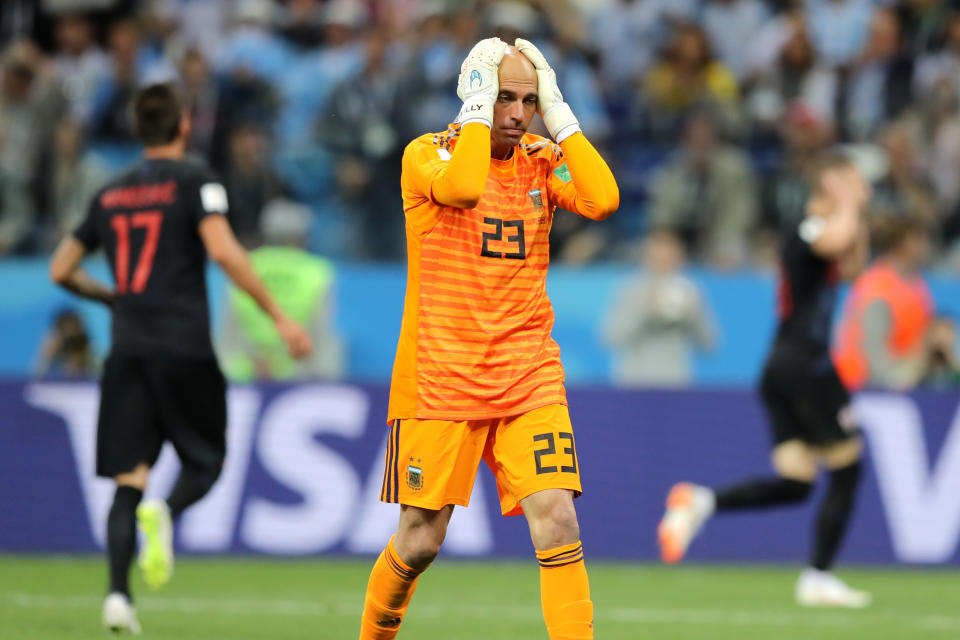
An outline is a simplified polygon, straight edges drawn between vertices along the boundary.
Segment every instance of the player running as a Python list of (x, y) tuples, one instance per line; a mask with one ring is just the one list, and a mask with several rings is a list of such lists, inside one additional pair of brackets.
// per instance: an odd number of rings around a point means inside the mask
[[(567, 406), (558, 346), (550, 336), (554, 315), (545, 290), (552, 216), (558, 206), (599, 221), (616, 211), (620, 194), (609, 168), (580, 130), (579, 124), (557, 87), (554, 71), (532, 43), (518, 39), (514, 48), (493, 37), (477, 43), (462, 64), (457, 93), (464, 103), (456, 122), (445, 131), (416, 138), (405, 150), (401, 178), (409, 260), (405, 307), (391, 386), (388, 420), (391, 424), (381, 500), (402, 505), (397, 532), (375, 563), (367, 587), (360, 640), (395, 638), (421, 574), (437, 556), (455, 505), (467, 506), (481, 458), (495, 474), (503, 515), (525, 514), (539, 562), (543, 613), (550, 639), (593, 639), (593, 612), (573, 498), (582, 491), (574, 439)], [(526, 133), (535, 113), (540, 113), (555, 142)]]
[[(228, 207), (225, 189), (206, 168), (183, 160), (191, 123), (172, 85), (155, 85), (142, 89), (134, 99), (136, 133), (145, 146), (144, 160), (97, 192), (85, 221), (59, 244), (49, 267), (52, 280), (74, 293), (112, 307), (112, 345), (102, 376), (97, 443), (97, 475), (114, 478), (117, 488), (107, 523), (110, 588), (103, 607), (103, 624), (112, 630), (139, 633), (140, 627), (130, 597), (128, 575), (136, 543), (136, 524), (146, 536), (139, 560), (147, 584), (158, 589), (170, 579), (173, 569), (172, 522), (210, 490), (221, 470), (225, 454), (226, 388), (211, 345), (205, 273), (207, 255), (219, 264), (236, 285), (248, 293), (272, 319), (293, 356), (305, 356), (312, 350), (308, 334), (277, 307), (250, 266), (246, 253), (237, 242), (225, 217)], [(167, 439), (174, 445), (183, 468), (167, 501), (140, 502), (150, 471)], [(85, 255), (103, 246), (115, 277), (115, 290), (92, 279), (80, 266)]]
[(836, 287), (840, 277), (852, 278), (862, 269), (868, 254), (867, 237), (861, 213), (869, 197), (870, 187), (856, 167), (846, 158), (831, 156), (821, 159), (811, 176), (812, 193), (799, 229), (783, 239), (779, 293), (779, 328), (761, 380), (760, 392), (771, 421), (773, 443), (772, 462), (776, 475), (718, 489), (683, 483), (673, 487), (667, 499), (667, 510), (658, 528), (663, 561), (670, 563), (681, 561), (696, 533), (713, 513), (799, 504), (810, 496), (821, 464), (830, 470), (830, 483), (817, 517), (810, 566), (801, 573), (794, 592), (798, 603), (807, 606), (866, 607), (870, 601), (870, 594), (852, 589), (830, 572), (853, 508), (860, 475), (861, 438), (852, 418), (849, 393), (843, 386), (832, 363), (829, 350), (831, 323), (835, 305)]

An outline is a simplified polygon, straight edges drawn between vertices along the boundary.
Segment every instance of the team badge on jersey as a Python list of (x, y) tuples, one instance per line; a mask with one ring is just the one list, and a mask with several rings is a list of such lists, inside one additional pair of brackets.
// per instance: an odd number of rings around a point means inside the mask
[(538, 211), (543, 211), (543, 204), (541, 190), (539, 189), (535, 189), (528, 192), (532, 204), (534, 208)]
[(408, 465), (406, 475), (407, 487), (414, 491), (420, 491), (423, 487), (423, 473), (421, 468), (412, 465)]
[(567, 183), (571, 181), (572, 179), (567, 163), (565, 163), (553, 170), (554, 175), (562, 181), (562, 182)]

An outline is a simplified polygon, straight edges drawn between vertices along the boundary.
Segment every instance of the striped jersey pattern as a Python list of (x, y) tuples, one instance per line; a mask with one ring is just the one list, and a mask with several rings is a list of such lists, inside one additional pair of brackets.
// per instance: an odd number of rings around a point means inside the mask
[[(545, 289), (549, 260), (549, 237), (555, 206), (548, 190), (550, 173), (564, 162), (561, 150), (550, 141), (528, 133), (509, 161), (492, 160), (483, 195), (474, 210), (440, 206), (414, 187), (415, 180), (402, 179), (408, 243), (408, 281), (403, 323), (392, 382), (389, 418), (472, 420), (517, 415), (547, 404), (566, 403), (559, 347), (550, 336), (555, 317)], [(419, 137), (407, 149), (403, 170), (428, 172), (450, 157), (459, 130), (452, 126), (447, 132)]]

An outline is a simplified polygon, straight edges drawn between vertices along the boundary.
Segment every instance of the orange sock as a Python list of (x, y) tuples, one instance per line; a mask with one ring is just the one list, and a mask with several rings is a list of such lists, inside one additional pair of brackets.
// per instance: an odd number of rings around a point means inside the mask
[(396, 636), (415, 589), (420, 572), (410, 567), (401, 559), (394, 546), (393, 537), (375, 563), (368, 582), (361, 624), (360, 640), (392, 640)]
[(574, 543), (546, 551), (536, 551), (540, 566), (541, 597), (543, 613), (550, 640), (590, 640), (594, 639), (593, 626), (593, 604), (590, 599), (588, 577), (583, 558), (582, 544), (578, 541)]

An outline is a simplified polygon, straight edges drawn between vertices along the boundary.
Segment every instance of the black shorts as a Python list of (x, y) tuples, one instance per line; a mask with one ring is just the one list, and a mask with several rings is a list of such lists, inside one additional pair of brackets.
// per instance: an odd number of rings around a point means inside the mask
[(184, 467), (203, 472), (219, 471), (225, 457), (226, 445), (226, 383), (215, 359), (194, 359), (170, 357), (110, 355), (106, 362), (102, 378), (97, 443), (97, 475), (107, 477), (129, 472), (143, 462), (153, 467), (166, 440), (173, 444)]
[(773, 354), (764, 369), (760, 387), (761, 396), (769, 415), (774, 445), (790, 440), (799, 440), (812, 445), (822, 446), (837, 443), (859, 435), (854, 422), (850, 406), (851, 396), (840, 379), (833, 365), (826, 360), (817, 366), (805, 360)]

